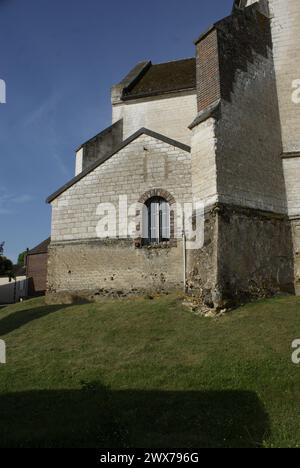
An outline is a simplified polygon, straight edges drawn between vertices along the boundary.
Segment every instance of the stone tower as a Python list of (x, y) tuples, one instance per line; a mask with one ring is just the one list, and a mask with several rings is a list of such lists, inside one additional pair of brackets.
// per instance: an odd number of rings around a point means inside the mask
[(288, 214), (291, 221), (294, 253), (295, 285), (296, 294), (300, 294), (300, 59), (300, 2), (296, 0), (269, 0), (274, 60), (280, 116), (282, 141), (282, 157), (286, 189)]
[[(264, 8), (270, 18), (271, 26), (273, 54), (281, 131), (282, 145), (282, 157), (287, 200), (287, 210), (291, 223), (293, 240), (295, 278), (295, 287), (296, 293), (300, 294), (300, 59), (300, 2), (296, 0), (261, 0), (259, 6)], [(248, 1), (249, 4), (254, 2)]]
[[(197, 92), (198, 114), (191, 126), (192, 132), (193, 190), (195, 198), (204, 201), (206, 214), (205, 245), (201, 251), (191, 254), (189, 260), (190, 284), (192, 288), (199, 288), (204, 300), (212, 306), (221, 307), (239, 298), (271, 294), (280, 290), (294, 291), (294, 265), (297, 261), (298, 241), (295, 232), (299, 232), (299, 254), (300, 250), (300, 104), (295, 104), (292, 99), (293, 88), (300, 76), (299, 64), (300, 0), (273, 0), (257, 2), (240, 0), (235, 2), (232, 15), (216, 23), (196, 41), (197, 67)], [(293, 237), (290, 219), (291, 215), (299, 218), (299, 229), (295, 218), (292, 223)]]

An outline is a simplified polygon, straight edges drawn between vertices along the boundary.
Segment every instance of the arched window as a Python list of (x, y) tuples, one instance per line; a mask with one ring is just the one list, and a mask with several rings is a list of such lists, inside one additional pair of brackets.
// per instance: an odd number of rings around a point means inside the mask
[(147, 220), (145, 224), (147, 226), (145, 234), (146, 241), (153, 244), (162, 242), (170, 240), (170, 207), (168, 202), (164, 198), (160, 197), (153, 197), (148, 199), (145, 204), (147, 208), (146, 212)]

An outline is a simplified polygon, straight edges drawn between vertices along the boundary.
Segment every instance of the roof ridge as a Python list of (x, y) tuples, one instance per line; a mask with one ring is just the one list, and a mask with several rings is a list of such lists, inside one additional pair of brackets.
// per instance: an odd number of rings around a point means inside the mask
[(182, 61), (192, 60), (196, 60), (196, 58), (194, 57), (187, 57), (189, 58), (185, 58), (172, 60), (161, 62), (156, 63), (152, 63), (152, 66), (158, 65), (162, 65), (167, 64), (174, 63)]

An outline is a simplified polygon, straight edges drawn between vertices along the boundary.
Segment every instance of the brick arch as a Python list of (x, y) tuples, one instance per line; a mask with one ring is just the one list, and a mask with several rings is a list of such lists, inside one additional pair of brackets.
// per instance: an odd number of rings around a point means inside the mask
[(175, 198), (167, 191), (163, 189), (151, 189), (143, 194), (138, 201), (140, 203), (144, 204), (151, 198), (155, 197), (159, 197), (163, 198), (171, 205), (175, 204), (176, 202)]

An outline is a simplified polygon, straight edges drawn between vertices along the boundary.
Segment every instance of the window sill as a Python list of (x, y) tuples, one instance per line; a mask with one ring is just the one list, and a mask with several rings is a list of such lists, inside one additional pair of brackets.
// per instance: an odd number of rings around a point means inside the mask
[(168, 241), (164, 241), (156, 244), (154, 243), (149, 244), (143, 243), (142, 239), (138, 239), (134, 241), (135, 248), (140, 249), (149, 250), (153, 250), (166, 249), (170, 248), (177, 247), (177, 241), (176, 239), (172, 239)]

